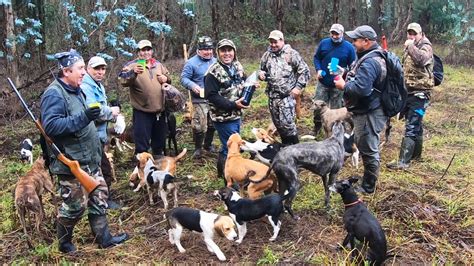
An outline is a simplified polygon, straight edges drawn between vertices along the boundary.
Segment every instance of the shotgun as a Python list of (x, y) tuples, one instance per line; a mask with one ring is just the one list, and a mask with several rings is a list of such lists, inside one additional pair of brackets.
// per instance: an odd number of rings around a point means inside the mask
[(10, 85), (18, 97), (24, 108), (27, 112), (34, 122), (36, 126), (50, 147), (52, 151), (56, 157), (58, 159), (67, 166), (75, 177), (81, 184), (89, 194), (93, 192), (99, 185), (99, 181), (96, 180), (90, 176), (83, 170), (80, 167), (78, 161), (72, 160), (66, 157), (47, 135), (38, 119), (36, 119), (34, 115), (30, 110), (19, 92), (16, 87), (13, 83), (10, 78), (7, 78)]

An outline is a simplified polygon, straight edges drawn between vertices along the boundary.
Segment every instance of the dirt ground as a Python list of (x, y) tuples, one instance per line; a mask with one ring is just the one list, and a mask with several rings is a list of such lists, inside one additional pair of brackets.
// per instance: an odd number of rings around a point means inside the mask
[[(446, 128), (446, 111), (444, 103), (451, 101), (448, 92), (437, 98), (440, 103), (432, 106), (433, 116), (427, 118), (427, 144), (425, 148), (425, 161), (404, 172), (390, 172), (383, 166), (377, 192), (371, 196), (364, 196), (363, 200), (381, 223), (387, 236), (389, 252), (396, 257), (388, 259), (387, 264), (473, 264), (473, 239), (472, 204), (447, 204), (447, 199), (457, 203), (463, 198), (468, 202), (472, 202), (472, 171), (473, 167), (469, 158), (464, 167), (454, 165), (443, 182), (437, 183), (449, 162), (453, 147), (459, 154), (466, 149), (472, 149), (473, 142), (456, 142), (448, 148), (436, 145), (433, 135), (453, 134), (450, 128)], [(127, 178), (135, 165), (130, 161), (132, 151), (115, 154), (118, 181), (113, 184), (113, 198), (124, 206), (121, 210), (110, 210), (108, 215), (112, 232), (128, 232), (132, 237), (125, 244), (109, 249), (101, 250), (94, 244), (86, 217), (76, 226), (74, 240), (78, 250), (74, 255), (63, 255), (58, 251), (54, 227), (54, 218), (57, 204), (47, 194), (44, 199), (47, 216), (43, 224), (41, 234), (32, 233), (34, 248), (29, 248), (16, 216), (12, 214), (13, 230), (2, 233), (0, 241), (0, 263), (134, 263), (164, 263), (215, 264), (219, 263), (216, 256), (208, 252), (200, 235), (185, 231), (181, 240), (186, 253), (181, 253), (168, 241), (167, 228), (161, 199), (155, 196), (158, 203), (150, 207), (145, 190), (135, 194), (128, 185)], [(269, 242), (273, 229), (266, 218), (248, 223), (248, 232), (242, 244), (238, 245), (221, 238), (216, 238), (216, 242), (227, 257), (227, 263), (264, 264), (346, 264), (350, 255), (348, 250), (342, 251), (337, 250), (345, 235), (342, 222), (343, 208), (339, 195), (331, 195), (331, 211), (324, 210), (321, 178), (304, 171), (300, 175), (304, 187), (298, 193), (295, 203), (295, 210), (301, 219), (295, 222), (287, 213), (282, 216), (282, 228), (276, 242)], [(225, 214), (222, 202), (212, 195), (213, 190), (222, 187), (223, 181), (216, 179), (215, 166), (216, 154), (206, 154), (202, 160), (196, 161), (191, 160), (193, 149), (190, 125), (182, 122), (177, 137), (180, 149), (187, 148), (189, 152), (178, 167), (179, 191), (179, 205)], [(18, 156), (10, 147), (15, 147), (24, 137), (36, 133), (33, 124), (24, 118), (17, 118), (23, 129), (16, 134), (0, 136), (1, 165), (0, 172), (9, 174), (2, 185), (0, 197), (10, 199), (17, 176), (23, 171), (9, 170)], [(391, 141), (382, 150), (383, 164), (396, 157), (403, 128), (403, 122), (395, 122)], [(303, 118), (298, 124), (301, 135), (312, 133), (311, 106), (311, 93), (307, 93), (303, 99)], [(244, 122), (266, 126), (269, 120), (268, 110), (262, 106), (245, 115)], [(355, 169), (347, 163), (339, 177), (343, 178), (362, 171)], [(2, 199), (2, 213), (14, 213), (13, 203)], [(472, 107), (472, 99), (465, 90), (466, 97), (460, 96), (455, 100)], [(1, 123), (3, 132), (15, 130), (11, 123)], [(461, 112), (464, 108), (455, 106), (450, 115)], [(459, 123), (462, 132), (468, 127), (467, 121)], [(218, 143), (217, 136), (214, 143)]]

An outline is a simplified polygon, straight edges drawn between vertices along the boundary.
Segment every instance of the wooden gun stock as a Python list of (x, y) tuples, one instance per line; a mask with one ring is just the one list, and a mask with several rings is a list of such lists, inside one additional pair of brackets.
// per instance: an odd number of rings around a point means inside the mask
[(99, 182), (90, 176), (83, 170), (80, 167), (78, 161), (74, 161), (67, 158), (60, 150), (52, 141), (47, 135), (42, 126), (39, 120), (37, 120), (33, 114), (29, 109), (16, 87), (13, 83), (9, 77), (8, 82), (18, 97), (24, 108), (35, 123), (36, 126), (45, 139), (48, 144), (51, 148), (57, 159), (58, 159), (63, 163), (68, 166), (71, 172), (77, 179), (89, 194), (95, 190), (99, 186)]

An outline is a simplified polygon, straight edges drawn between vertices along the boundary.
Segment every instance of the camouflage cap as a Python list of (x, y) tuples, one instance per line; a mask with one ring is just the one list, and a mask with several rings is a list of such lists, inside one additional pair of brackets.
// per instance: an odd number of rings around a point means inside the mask
[(417, 23), (410, 23), (407, 28), (407, 31), (412, 30), (416, 32), (418, 34), (419, 34), (423, 31), (422, 30), (421, 26)]
[(223, 47), (228, 46), (234, 49), (234, 51), (236, 51), (236, 47), (234, 43), (231, 40), (227, 39), (224, 39), (220, 40), (217, 44), (217, 49), (219, 49)]
[(352, 39), (356, 39), (361, 38), (372, 40), (376, 40), (377, 36), (377, 35), (374, 29), (371, 27), (367, 25), (364, 25), (357, 27), (355, 30), (346, 32), (346, 35)]

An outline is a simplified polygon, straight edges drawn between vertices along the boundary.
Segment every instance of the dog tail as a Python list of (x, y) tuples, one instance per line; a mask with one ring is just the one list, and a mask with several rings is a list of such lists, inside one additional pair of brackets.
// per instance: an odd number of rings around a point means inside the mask
[(186, 154), (187, 150), (188, 149), (184, 148), (183, 151), (174, 158), (176, 162), (178, 161)]
[(264, 177), (263, 177), (259, 180), (252, 180), (248, 178), (248, 181), (256, 184), (260, 183), (267, 179), (269, 177), (273, 167), (273, 162), (272, 165), (268, 168), (267, 172)]
[(316, 140), (316, 137), (311, 135), (304, 135), (299, 138), (302, 140)]

